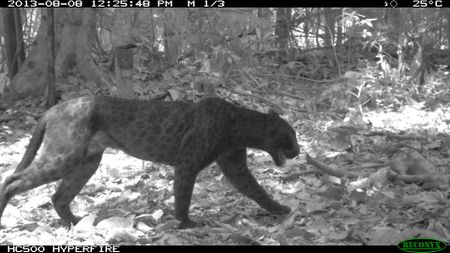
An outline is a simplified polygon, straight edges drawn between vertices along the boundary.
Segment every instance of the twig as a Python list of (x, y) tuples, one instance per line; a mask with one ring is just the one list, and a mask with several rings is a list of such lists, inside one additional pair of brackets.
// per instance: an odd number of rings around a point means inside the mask
[(0, 122), (11, 120), (18, 118), (14, 116), (2, 116), (4, 117), (0, 117)]
[(279, 105), (275, 103), (270, 100), (260, 96), (249, 93), (242, 92), (225, 86), (222, 87), (231, 91), (238, 94), (247, 96), (262, 100), (263, 101), (269, 104), (277, 110), (281, 112), (283, 112), (283, 111)]
[(295, 95), (287, 93), (280, 91), (269, 91), (257, 90), (261, 88), (262, 87), (259, 87), (255, 89), (250, 89), (250, 91), (263, 94), (272, 94), (284, 96), (295, 98), (301, 100), (305, 100), (305, 98)]
[[(287, 93), (280, 91), (267, 91), (264, 93), (273, 94), (280, 95), (289, 97), (301, 100), (305, 100), (306, 99), (297, 95)], [(263, 92), (261, 91), (256, 91), (259, 92)]]
[(381, 163), (375, 164), (362, 165), (361, 168), (366, 169), (376, 169), (384, 167), (389, 165), (389, 163), (385, 162)]
[(401, 134), (397, 134), (389, 132), (375, 131), (377, 132), (373, 132), (366, 134), (366, 136), (383, 135), (388, 137), (389, 138), (401, 140), (427, 140), (427, 137), (421, 136), (411, 135)]
[(287, 175), (281, 178), (282, 182), (284, 183), (293, 181), (297, 179), (301, 176), (311, 174), (317, 173), (321, 173), (322, 175), (322, 171), (314, 169), (309, 169), (311, 170), (307, 170), (298, 172), (294, 172)]
[(242, 67), (239, 63), (234, 60), (231, 61), (241, 70), (239, 71), (241, 71), (247, 75), (259, 88), (261, 85), (261, 83), (256, 80), (251, 74), (246, 71), (244, 67)]
[(348, 172), (344, 172), (335, 170), (326, 164), (321, 162), (316, 159), (313, 158), (307, 154), (306, 155), (306, 161), (310, 164), (314, 166), (318, 169), (330, 175), (335, 176), (341, 178), (345, 178), (343, 177), (349, 178), (353, 178), (358, 177), (358, 175), (354, 173)]
[(42, 116), (40, 115), (31, 113), (23, 111), (16, 110), (16, 111), (11, 114), (11, 115), (0, 117), (0, 122), (11, 120), (15, 119), (22, 115), (30, 116), (36, 120), (37, 120)]
[(28, 116), (30, 116), (36, 119), (37, 120), (41, 118), (42, 116), (42, 114), (36, 114), (24, 111), (17, 110), (16, 113), (21, 114)]
[[(301, 79), (307, 81), (318, 83), (326, 83), (339, 81), (343, 79), (342, 77), (337, 78), (333, 79), (327, 79), (319, 80), (311, 79), (303, 77), (298, 77), (294, 75), (273, 74), (266, 74), (260, 73), (256, 73), (252, 75), (261, 76), (275, 76), (291, 78), (296, 78)], [(229, 78), (236, 77), (244, 76), (244, 74), (237, 74), (239, 75), (235, 75), (229, 76)]]

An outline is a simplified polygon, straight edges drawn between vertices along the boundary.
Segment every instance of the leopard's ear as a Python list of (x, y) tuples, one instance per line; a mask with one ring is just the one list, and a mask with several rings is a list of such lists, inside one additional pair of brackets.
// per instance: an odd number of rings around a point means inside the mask
[(278, 115), (278, 114), (274, 109), (270, 108), (268, 112), (269, 115)]
[(273, 105), (275, 106), (269, 108), (268, 112), (269, 116), (271, 114), (279, 116), (277, 115), (283, 115), (284, 113), (283, 109), (276, 105)]
[(270, 120), (277, 120), (275, 119), (279, 118), (279, 114), (274, 110), (273, 109), (269, 109), (268, 114)]

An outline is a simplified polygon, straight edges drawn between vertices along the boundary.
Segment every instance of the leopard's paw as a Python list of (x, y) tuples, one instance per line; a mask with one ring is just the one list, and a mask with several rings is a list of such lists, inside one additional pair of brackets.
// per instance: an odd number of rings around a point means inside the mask
[(279, 215), (285, 215), (290, 213), (291, 212), (291, 208), (287, 206), (278, 204), (279, 205), (270, 206), (272, 207), (265, 209), (272, 214)]
[(200, 227), (204, 225), (201, 223), (195, 222), (189, 219), (187, 220), (185, 220), (181, 221), (178, 227), (180, 229), (187, 229), (189, 228)]

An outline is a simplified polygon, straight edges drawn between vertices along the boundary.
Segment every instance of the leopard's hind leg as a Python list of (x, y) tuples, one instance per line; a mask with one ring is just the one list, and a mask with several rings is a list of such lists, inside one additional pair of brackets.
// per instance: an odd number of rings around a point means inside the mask
[(0, 188), (0, 218), (9, 200), (15, 195), (37, 187), (60, 179), (65, 177), (67, 173), (73, 170), (75, 162), (80, 159), (79, 155), (59, 154), (47, 154), (44, 152), (41, 158), (32, 162), (27, 168), (6, 178), (4, 183)]
[(102, 157), (103, 151), (102, 152), (90, 155), (75, 169), (70, 171), (70, 172), (62, 177), (61, 183), (52, 198), (53, 205), (56, 211), (61, 218), (65, 222), (69, 225), (72, 224), (76, 224), (80, 219), (72, 214), (70, 207), (70, 203), (78, 194), (91, 177), (96, 171), (100, 163)]
[[(81, 176), (77, 179), (84, 184), (90, 176), (86, 176), (90, 173), (91, 163), (88, 161), (98, 161), (102, 154), (86, 159), (89, 141), (92, 135), (91, 130), (87, 127), (62, 128), (61, 126), (57, 126), (59, 131), (55, 131), (55, 129), (47, 130), (44, 137), (44, 145), (40, 157), (33, 160), (30, 165), (6, 178), (4, 183), (0, 187), (0, 219), (9, 200), (15, 195), (48, 183), (61, 179), (74, 179), (74, 175), (79, 173), (75, 172), (80, 165), (87, 164), (86, 169), (82, 169)], [(65, 197), (78, 191), (72, 190), (81, 187), (70, 184), (69, 188), (66, 181), (60, 189), (71, 188), (70, 193), (65, 194), (61, 193), (57, 194), (54, 201), (57, 205), (55, 207), (59, 213), (67, 213), (63, 207), (66, 201)], [(69, 222), (74, 221), (70, 215), (60, 217)], [(82, 184), (78, 182), (74, 184)]]

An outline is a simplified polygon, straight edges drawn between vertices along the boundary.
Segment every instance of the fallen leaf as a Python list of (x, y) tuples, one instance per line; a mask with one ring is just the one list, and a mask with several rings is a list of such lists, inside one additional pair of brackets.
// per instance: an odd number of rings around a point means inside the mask
[(438, 139), (434, 141), (426, 145), (425, 144), (425, 148), (430, 149), (437, 149), (441, 148), (441, 146), (442, 140)]
[(126, 217), (112, 217), (105, 219), (101, 221), (97, 224), (97, 228), (104, 229), (115, 229), (119, 228), (128, 229), (132, 229), (134, 224), (134, 219), (135, 215), (129, 215)]
[(157, 222), (158, 222), (158, 220), (162, 217), (164, 213), (163, 210), (159, 209), (154, 212), (152, 214), (153, 219)]
[(236, 243), (240, 245), (261, 245), (258, 242), (250, 238), (243, 236), (239, 234), (231, 234), (229, 238), (231, 241)]
[(166, 231), (166, 230), (177, 227), (178, 226), (180, 222), (176, 220), (168, 220), (168, 221), (159, 225), (155, 228), (155, 231), (160, 232)]
[(214, 227), (210, 229), (210, 232), (213, 233), (220, 234), (224, 233), (228, 233), (231, 232), (226, 229), (218, 227)]
[(119, 170), (115, 168), (111, 168), (113, 169), (110, 169), (107, 171), (110, 176), (115, 180), (123, 177), (123, 176), (119, 171)]
[(395, 198), (395, 193), (392, 191), (385, 190), (381, 191), (382, 194), (388, 198), (393, 199)]
[(39, 225), (35, 222), (31, 223), (29, 223), (19, 226), (18, 227), (19, 230), (23, 230), (24, 229), (31, 232), (35, 230)]
[(348, 232), (346, 231), (332, 231), (327, 237), (332, 240), (339, 241), (343, 240), (344, 239), (348, 236)]
[(266, 155), (262, 156), (260, 156), (255, 158), (254, 161), (257, 163), (264, 164), (262, 163), (267, 163), (272, 161), (272, 158), (270, 156)]
[(316, 202), (311, 202), (307, 204), (306, 208), (305, 208), (307, 213), (311, 213), (321, 211), (327, 211), (323, 208), (326, 206), (324, 203)]
[(137, 226), (136, 226), (138, 230), (140, 230), (146, 233), (152, 232), (155, 229), (142, 222), (138, 222)]
[(181, 98), (180, 91), (173, 89), (168, 89), (168, 92), (173, 101), (175, 101), (179, 100), (180, 96)]
[(116, 244), (121, 242), (129, 244), (131, 244), (136, 241), (136, 238), (129, 233), (125, 230), (116, 230), (113, 235), (109, 238), (108, 242), (112, 244)]
[(42, 233), (42, 232), (50, 234), (52, 233), (54, 229), (46, 225), (39, 225), (34, 231), (34, 232), (38, 232)]
[(295, 227), (288, 229), (284, 231), (284, 235), (289, 238), (302, 237), (307, 233), (304, 229), (296, 228), (298, 227)]
[(95, 225), (93, 225), (98, 216), (94, 214), (90, 214), (90, 215), (83, 217), (73, 228), (76, 232), (80, 232), (89, 231), (93, 230), (94, 226)]

